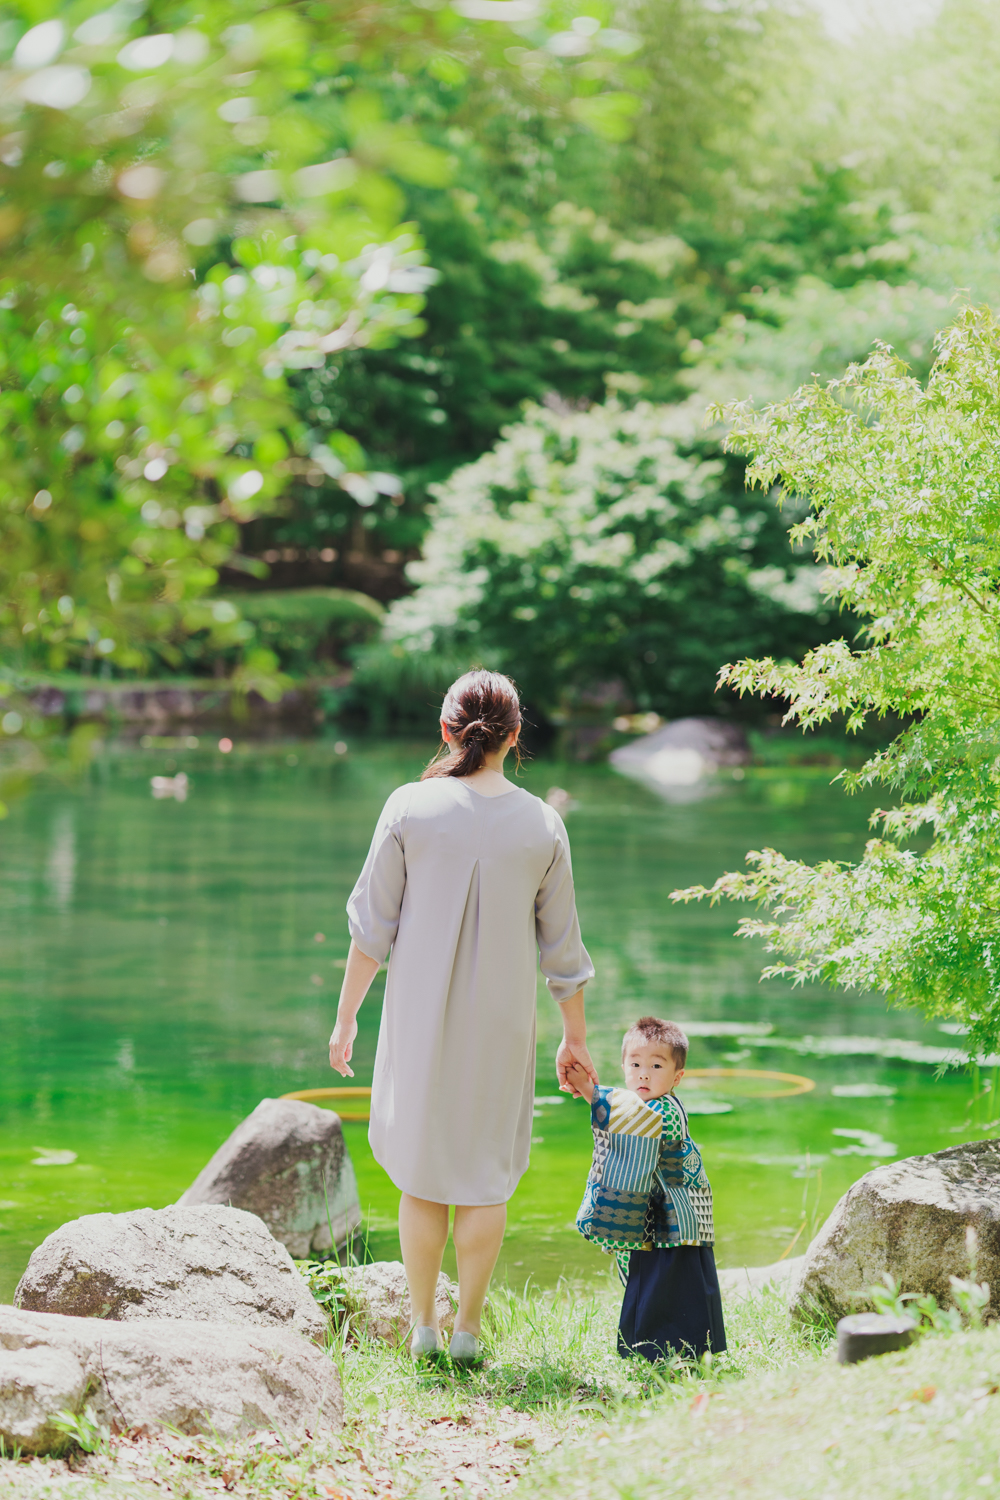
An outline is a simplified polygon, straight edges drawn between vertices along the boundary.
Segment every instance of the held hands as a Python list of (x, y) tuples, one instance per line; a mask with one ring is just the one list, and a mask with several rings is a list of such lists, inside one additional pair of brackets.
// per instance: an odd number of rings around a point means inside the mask
[(353, 1077), (354, 1073), (349, 1064), (353, 1049), (353, 1042), (357, 1035), (358, 1027), (356, 1018), (345, 1024), (339, 1016), (330, 1039), (329, 1049), (330, 1067), (345, 1077)]
[[(571, 1042), (564, 1037), (557, 1052), (556, 1059), (556, 1067), (560, 1090), (571, 1093), (574, 1097), (592, 1098), (593, 1089), (599, 1082), (597, 1073), (585, 1043)], [(585, 1086), (589, 1088), (589, 1092), (585, 1092)]]
[(574, 1062), (567, 1070), (567, 1081), (575, 1096), (584, 1098), (588, 1103), (592, 1103), (595, 1090), (595, 1086), (585, 1068), (579, 1062)]

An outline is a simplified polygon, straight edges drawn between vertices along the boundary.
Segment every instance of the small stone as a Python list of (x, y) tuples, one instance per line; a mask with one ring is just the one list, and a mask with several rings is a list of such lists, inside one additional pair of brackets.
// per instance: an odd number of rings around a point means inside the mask
[(288, 1254), (258, 1217), (235, 1208), (208, 1205), (83, 1216), (58, 1228), (35, 1249), (15, 1293), (15, 1306), (32, 1311), (128, 1322), (140, 1319), (179, 1319), (241, 1325), (283, 1327), (322, 1343), (329, 1326)]
[(296, 1259), (305, 1259), (313, 1252), (343, 1248), (361, 1223), (361, 1215), (356, 1178), (338, 1115), (303, 1100), (264, 1099), (224, 1142), (178, 1201), (180, 1205), (229, 1204), (257, 1215)]
[[(375, 1262), (364, 1266), (344, 1268), (341, 1274), (345, 1295), (345, 1308), (356, 1331), (399, 1344), (406, 1338), (412, 1327), (412, 1309), (402, 1262)], [(458, 1301), (458, 1287), (442, 1271), (438, 1279), (435, 1303), (442, 1334), (450, 1334), (453, 1327)]]
[(837, 1357), (840, 1364), (854, 1364), (871, 1357), (898, 1350), (908, 1346), (917, 1335), (917, 1321), (907, 1316), (899, 1317), (889, 1314), (863, 1313), (841, 1318), (837, 1325)]
[(71, 1440), (53, 1422), (59, 1414), (81, 1415), (111, 1431), (149, 1434), (167, 1429), (187, 1434), (210, 1434), (226, 1440), (242, 1438), (256, 1431), (278, 1431), (286, 1441), (340, 1430), (344, 1416), (338, 1371), (328, 1355), (293, 1331), (280, 1328), (256, 1328), (168, 1319), (126, 1324), (0, 1307), (0, 1437), (10, 1450), (15, 1444), (28, 1454), (59, 1453)]

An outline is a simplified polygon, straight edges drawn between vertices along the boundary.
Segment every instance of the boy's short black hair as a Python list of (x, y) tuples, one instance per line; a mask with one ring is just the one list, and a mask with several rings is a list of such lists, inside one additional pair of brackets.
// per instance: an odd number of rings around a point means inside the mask
[(685, 1067), (689, 1044), (687, 1036), (676, 1023), (649, 1016), (641, 1018), (626, 1031), (622, 1045), (622, 1062), (631, 1043), (658, 1043), (671, 1050), (676, 1068)]

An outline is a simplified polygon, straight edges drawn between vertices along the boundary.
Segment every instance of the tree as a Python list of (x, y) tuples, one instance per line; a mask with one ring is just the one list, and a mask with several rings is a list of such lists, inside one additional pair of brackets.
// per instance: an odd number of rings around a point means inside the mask
[(902, 794), (900, 805), (873, 815), (876, 829), (860, 863), (825, 862), (813, 868), (768, 849), (748, 854), (748, 871), (724, 874), (713, 887), (674, 892), (674, 899), (749, 900), (770, 911), (770, 919), (743, 918), (739, 934), (762, 937), (778, 959), (764, 974), (878, 989), (896, 1003), (955, 1018), (967, 1028), (970, 1057), (1000, 1044), (1000, 812), (1000, 328), (989, 310), (968, 308), (938, 340), (938, 356), (925, 387), (885, 348), (835, 381), (803, 386), (790, 399), (756, 412), (749, 403), (729, 408), (730, 447), (750, 455), (749, 479), (766, 490), (779, 479), (785, 494), (812, 511), (792, 532), (826, 564), (824, 595), (865, 621), (860, 646), (841, 639), (816, 647), (798, 665), (766, 657), (723, 668), (720, 680), (739, 690), (786, 699), (788, 720), (807, 728), (844, 713), (852, 730), (872, 715), (898, 714), (909, 726), (858, 772), (843, 774), (846, 788), (881, 784)]
[(816, 614), (815, 569), (805, 560), (795, 561), (774, 507), (743, 492), (740, 466), (718, 458), (715, 444), (699, 433), (690, 410), (639, 403), (631, 410), (614, 401), (582, 411), (528, 407), (521, 423), (506, 429), (496, 448), (437, 487), (423, 560), (409, 569), (418, 591), (390, 610), (385, 634), (415, 652), (466, 653), (515, 674), (539, 714), (555, 715), (597, 692), (608, 700), (665, 713), (718, 712), (713, 690), (717, 664), (737, 642), (815, 642), (825, 631)]
[[(24, 0), (5, 11), (0, 192), (2, 366), (0, 370), (0, 636), (8, 661), (136, 670), (156, 656), (176, 660), (175, 636), (207, 628), (223, 647), (248, 638), (233, 607), (201, 602), (234, 548), (238, 526), (280, 503), (292, 476), (318, 469), (356, 502), (400, 490), (395, 475), (355, 471), (363, 456), (345, 433), (311, 431), (294, 411), (286, 379), (361, 345), (374, 348), (418, 331), (423, 295), (433, 278), (413, 226), (401, 224), (402, 182), (444, 182), (450, 159), (408, 122), (387, 120), (367, 79), (387, 69), (454, 77), (470, 66), (501, 69), (510, 31), (478, 0), (440, 10), (389, 0), (362, 7), (335, 0), (313, 7), (208, 1), (195, 20), (178, 0), (158, 0), (142, 15), (128, 3), (89, 16), (82, 8), (34, 25), (34, 7)], [(569, 108), (577, 82), (550, 51), (541, 81)], [(607, 70), (577, 80), (586, 97), (601, 97)], [(557, 5), (533, 23), (545, 39), (560, 23)]]
[(417, 549), (427, 528), (428, 487), (494, 445), (503, 427), (518, 419), (523, 404), (555, 393), (572, 403), (602, 401), (610, 389), (662, 399), (679, 394), (680, 354), (694, 331), (707, 335), (719, 317), (690, 271), (691, 256), (681, 241), (669, 236), (633, 240), (590, 211), (562, 202), (533, 227), (514, 226), (487, 203), (471, 203), (463, 190), (420, 195), (419, 223), (439, 279), (428, 291), (420, 334), (390, 347), (349, 350), (338, 362), (296, 377), (299, 411), (319, 439), (333, 426), (357, 441), (360, 464), (400, 474), (405, 495), (365, 495), (361, 512), (333, 479), (324, 482), (318, 473), (295, 483), (291, 504), (282, 514), (261, 519), (247, 533), (246, 546), (258, 554), (273, 546)]
[[(7, 21), (0, 227), (5, 242), (0, 307), (3, 333), (0, 408), (0, 628), (7, 660), (52, 665), (100, 661), (136, 669), (156, 651), (169, 655), (174, 631), (209, 626), (223, 643), (240, 639), (236, 612), (198, 604), (236, 540), (236, 524), (277, 501), (302, 438), (285, 392), (285, 371), (325, 360), (328, 349), (395, 336), (414, 322), (428, 278), (416, 236), (394, 227), (392, 197), (380, 203), (379, 160), (366, 158), (363, 124), (355, 131), (359, 158), (315, 164), (318, 137), (297, 97), (309, 68), (333, 66), (341, 49), (356, 52), (366, 36), (343, 12), (329, 31), (291, 7), (257, 13), (225, 3), (207, 7), (197, 26), (186, 24), (186, 11), (166, 2), (136, 26), (134, 10), (122, 6), (73, 23)], [(402, 132), (383, 148), (383, 161), (418, 145)], [(381, 16), (388, 30), (400, 20), (388, 6)]]

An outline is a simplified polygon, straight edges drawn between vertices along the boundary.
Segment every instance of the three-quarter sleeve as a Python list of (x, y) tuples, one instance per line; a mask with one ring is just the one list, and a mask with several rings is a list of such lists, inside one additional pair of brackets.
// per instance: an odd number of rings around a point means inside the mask
[(390, 796), (378, 821), (366, 861), (347, 904), (350, 934), (356, 946), (367, 956), (380, 963), (384, 962), (395, 940), (406, 879), (401, 823), (405, 804), (398, 791)]
[(535, 898), (536, 932), (542, 970), (552, 997), (559, 1003), (570, 998), (595, 974), (593, 964), (583, 943), (577, 915), (568, 838), (562, 820), (553, 812), (555, 828), (553, 857)]

